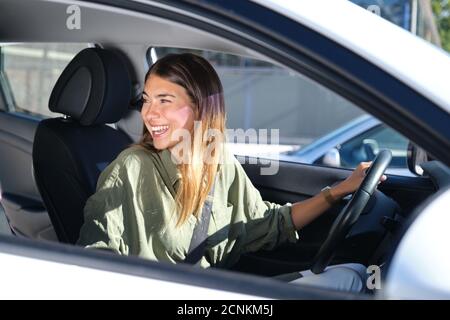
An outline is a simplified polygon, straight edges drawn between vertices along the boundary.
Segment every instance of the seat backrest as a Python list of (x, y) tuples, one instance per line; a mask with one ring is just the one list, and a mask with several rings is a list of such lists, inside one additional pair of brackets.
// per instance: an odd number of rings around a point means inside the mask
[(55, 85), (50, 98), (49, 107), (51, 111), (61, 113), (66, 116), (41, 121), (36, 131), (33, 148), (33, 164), (36, 183), (60, 242), (75, 243), (84, 220), (83, 211), (87, 198), (95, 192), (97, 180), (102, 170), (124, 149), (133, 142), (126, 134), (107, 125), (119, 121), (128, 108), (131, 94), (130, 78), (125, 65), (117, 55), (110, 51), (97, 48), (88, 48), (78, 53), (65, 69)]

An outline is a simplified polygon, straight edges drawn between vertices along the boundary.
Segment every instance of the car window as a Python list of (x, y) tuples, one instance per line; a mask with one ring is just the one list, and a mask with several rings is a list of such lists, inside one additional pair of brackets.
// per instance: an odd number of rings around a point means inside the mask
[(2, 90), (7, 98), (8, 106), (8, 111), (28, 114), (42, 118), (56, 116), (48, 108), (48, 103), (51, 92), (59, 76), (70, 61), (77, 53), (89, 45), (85, 43), (70, 44), (58, 43), (41, 43), (25, 44), (22, 43), (18, 44), (2, 44), (1, 51)]
[[(222, 81), (224, 88), (227, 117), (228, 138), (229, 146), (235, 155), (252, 156), (304, 163), (349, 168), (353, 168), (361, 161), (372, 160), (379, 150), (385, 148), (392, 150), (394, 154), (401, 155), (392, 166), (406, 168), (406, 153), (408, 141), (391, 129), (384, 126), (379, 129), (373, 129), (381, 123), (369, 115), (355, 105), (328, 89), (309, 79), (290, 70), (268, 62), (219, 52), (191, 50), (174, 48), (150, 48), (148, 56), (149, 64), (168, 53), (192, 52), (203, 56), (213, 64)], [(362, 147), (368, 148), (373, 147), (373, 154), (361, 152)]]

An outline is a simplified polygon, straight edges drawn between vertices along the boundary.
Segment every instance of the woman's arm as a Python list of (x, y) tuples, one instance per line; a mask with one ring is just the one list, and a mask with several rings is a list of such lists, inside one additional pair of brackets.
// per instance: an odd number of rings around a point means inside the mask
[[(311, 198), (300, 202), (293, 203), (291, 212), (292, 220), (297, 230), (302, 228), (307, 225), (331, 207), (331, 204), (326, 199), (322, 192)], [(361, 162), (358, 166), (348, 178), (330, 190), (332, 197), (337, 200), (357, 190), (365, 176), (365, 170), (370, 166), (371, 162)], [(387, 180), (384, 174), (380, 180), (381, 181)]]

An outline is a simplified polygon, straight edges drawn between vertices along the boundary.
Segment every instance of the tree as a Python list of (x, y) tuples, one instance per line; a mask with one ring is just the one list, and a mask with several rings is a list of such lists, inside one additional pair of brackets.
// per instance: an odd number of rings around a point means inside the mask
[(435, 17), (441, 41), (442, 48), (450, 53), (450, 0), (432, 0), (432, 7)]

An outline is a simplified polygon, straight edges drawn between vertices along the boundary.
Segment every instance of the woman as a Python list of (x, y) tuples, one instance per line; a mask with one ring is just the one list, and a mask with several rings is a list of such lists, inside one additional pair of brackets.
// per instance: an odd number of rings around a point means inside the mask
[[(81, 231), (78, 243), (88, 247), (108, 249), (123, 255), (136, 255), (144, 258), (173, 263), (184, 262), (188, 254), (194, 230), (203, 208), (203, 204), (212, 202), (207, 243), (199, 263), (202, 267), (229, 267), (236, 263), (242, 253), (264, 249), (271, 249), (286, 241), (296, 242), (297, 238), (296, 232), (328, 209), (334, 201), (356, 190), (364, 178), (364, 171), (371, 163), (361, 163), (349, 178), (325, 193), (321, 193), (305, 201), (283, 206), (263, 201), (258, 190), (254, 187), (237, 160), (223, 146), (225, 127), (225, 110), (222, 85), (216, 72), (206, 60), (193, 54), (167, 55), (151, 67), (146, 76), (143, 97), (142, 117), (145, 125), (142, 139), (140, 143), (125, 150), (102, 173), (98, 181), (96, 193), (89, 198), (85, 207), (85, 223)], [(340, 269), (335, 276), (339, 281), (327, 279), (334, 271), (315, 276), (306, 276), (298, 280), (346, 289), (361, 290), (363, 279), (347, 268)]]

